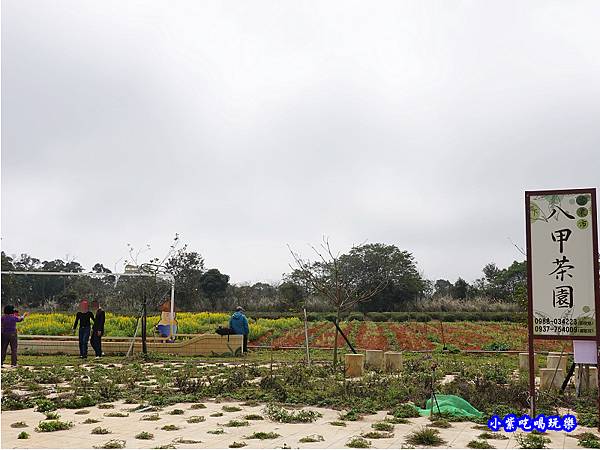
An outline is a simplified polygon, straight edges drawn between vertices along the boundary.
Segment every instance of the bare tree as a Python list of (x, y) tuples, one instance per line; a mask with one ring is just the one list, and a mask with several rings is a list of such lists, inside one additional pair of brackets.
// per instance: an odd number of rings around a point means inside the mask
[[(334, 308), (336, 315), (336, 324), (340, 322), (341, 314), (352, 309), (359, 303), (368, 301), (384, 289), (388, 282), (388, 278), (384, 273), (377, 284), (366, 286), (354, 271), (350, 270), (344, 263), (343, 256), (333, 253), (328, 238), (324, 237), (319, 247), (311, 246), (318, 259), (315, 263), (303, 258), (288, 245), (289, 250), (295, 262), (290, 265), (296, 276), (303, 280), (315, 293), (323, 298), (328, 304)], [(334, 344), (333, 365), (337, 366), (338, 354), (338, 330), (336, 326)]]

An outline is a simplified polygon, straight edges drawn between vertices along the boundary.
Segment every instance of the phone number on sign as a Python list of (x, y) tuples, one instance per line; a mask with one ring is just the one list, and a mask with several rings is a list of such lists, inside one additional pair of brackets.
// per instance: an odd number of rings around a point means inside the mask
[(549, 332), (560, 333), (577, 333), (583, 335), (594, 335), (594, 329), (592, 328), (572, 326), (566, 326), (544, 325), (534, 325), (534, 333), (545, 333)]

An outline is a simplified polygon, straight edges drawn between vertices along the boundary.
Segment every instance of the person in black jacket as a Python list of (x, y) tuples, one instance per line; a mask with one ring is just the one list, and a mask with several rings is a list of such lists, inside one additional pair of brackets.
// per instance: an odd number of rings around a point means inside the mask
[(80, 358), (87, 359), (88, 345), (91, 329), (91, 322), (94, 321), (94, 315), (89, 309), (88, 301), (85, 299), (80, 302), (80, 310), (77, 314), (73, 328), (75, 332), (79, 323), (79, 344)]
[(91, 345), (95, 352), (96, 358), (103, 357), (102, 349), (101, 340), (104, 333), (105, 315), (105, 311), (101, 307), (98, 301), (94, 300), (92, 303), (92, 306), (95, 310), (95, 316), (94, 323), (92, 328)]

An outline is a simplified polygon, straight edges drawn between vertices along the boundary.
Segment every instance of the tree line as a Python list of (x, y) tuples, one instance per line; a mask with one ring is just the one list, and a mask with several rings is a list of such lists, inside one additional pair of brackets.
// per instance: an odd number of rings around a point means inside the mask
[[(482, 271), (482, 277), (470, 283), (459, 277), (454, 283), (446, 279), (428, 280), (419, 272), (415, 258), (411, 253), (389, 244), (375, 243), (355, 246), (349, 252), (339, 255), (316, 248), (315, 261), (303, 258), (293, 252), (293, 269), (286, 273), (278, 283), (230, 284), (230, 277), (216, 268), (206, 268), (204, 259), (199, 252), (188, 250), (186, 246), (169, 254), (163, 263), (164, 271), (175, 277), (175, 294), (177, 309), (181, 311), (225, 311), (240, 305), (250, 311), (296, 311), (303, 307), (311, 311), (355, 311), (366, 312), (409, 311), (417, 309), (428, 301), (444, 298), (458, 306), (473, 299), (484, 297), (499, 302), (517, 304), (523, 307), (526, 303), (526, 263), (515, 261), (507, 268), (500, 268), (494, 263), (487, 264)], [(1, 252), (1, 271), (32, 271), (90, 273), (84, 277), (52, 276), (20, 276), (2, 275), (2, 296), (4, 304), (12, 303), (20, 307), (42, 310), (74, 310), (82, 297), (97, 298), (105, 304), (106, 308), (115, 312), (132, 313), (138, 309), (142, 295), (149, 299), (150, 308), (156, 308), (169, 292), (169, 284), (157, 279), (117, 277), (100, 261), (87, 270), (77, 261), (41, 260), (25, 253), (14, 257)]]

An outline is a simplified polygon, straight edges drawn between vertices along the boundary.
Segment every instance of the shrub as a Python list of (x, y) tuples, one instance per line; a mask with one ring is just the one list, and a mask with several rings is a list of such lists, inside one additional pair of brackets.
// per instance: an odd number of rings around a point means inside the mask
[(354, 448), (368, 448), (371, 446), (371, 442), (362, 437), (353, 437), (345, 444), (347, 447)]
[(432, 421), (430, 417), (431, 423), (426, 426), (437, 428), (443, 428), (443, 429), (452, 427), (451, 423), (448, 420), (444, 419), (433, 419)]
[(552, 441), (550, 439), (541, 434), (533, 433), (518, 433), (515, 438), (521, 449), (540, 449), (547, 448), (546, 445)]
[(144, 431), (141, 432), (135, 436), (136, 439), (143, 440), (150, 440), (154, 438), (154, 435), (151, 433)]
[(117, 417), (121, 418), (128, 417), (129, 415), (129, 413), (117, 412), (111, 412), (107, 413), (104, 413), (104, 416), (107, 417)]
[(12, 428), (24, 428), (28, 427), (27, 423), (23, 421), (21, 421), (13, 423), (9, 426)]
[(484, 432), (477, 436), (478, 439), (484, 439), (503, 440), (507, 440), (510, 438), (500, 433), (498, 433)]
[(219, 412), (215, 412), (215, 413), (210, 414), (210, 417), (219, 417), (223, 416), (223, 413)]
[(246, 420), (241, 420), (233, 419), (223, 425), (227, 427), (238, 427), (249, 426), (249, 422)]
[(396, 418), (413, 418), (420, 417), (419, 411), (417, 410), (415, 406), (411, 404), (406, 403), (402, 404), (389, 413)]
[(370, 426), (377, 431), (383, 431), (390, 432), (394, 430), (394, 425), (390, 423), (384, 422), (376, 422), (378, 423), (374, 423)]
[(87, 418), (86, 420), (81, 423), (86, 424), (90, 424), (99, 423), (100, 421), (100, 420), (92, 418)]
[(346, 427), (346, 423), (342, 421), (332, 421), (331, 423), (330, 421), (330, 425), (337, 426)]
[(207, 433), (216, 435), (225, 434), (225, 431), (221, 428), (219, 428), (215, 430), (208, 430)]
[(96, 406), (98, 407), (96, 408), (101, 409), (114, 409), (114, 405), (112, 404), (100, 404)]
[(578, 445), (585, 448), (600, 448), (600, 438), (596, 435), (590, 432), (585, 432), (576, 436), (578, 440)]
[(441, 438), (437, 429), (422, 427), (421, 429), (412, 432), (408, 435), (406, 440), (408, 444), (415, 445), (436, 446), (445, 445), (446, 441)]
[(361, 433), (361, 437), (371, 439), (393, 438), (394, 434), (389, 432), (371, 431), (369, 432)]
[(56, 420), (60, 419), (60, 414), (59, 414), (55, 411), (45, 412), (46, 420)]
[(505, 351), (510, 350), (510, 345), (506, 343), (502, 342), (497, 342), (495, 341), (490, 343), (486, 344), (482, 347), (483, 350), (494, 351)]
[(251, 435), (247, 436), (244, 437), (247, 439), (255, 439), (262, 440), (275, 439), (281, 436), (277, 433), (273, 432), (256, 432)]
[(63, 430), (67, 430), (73, 427), (73, 422), (66, 422), (58, 420), (51, 420), (49, 421), (41, 421), (35, 431), (40, 432), (51, 432)]
[(110, 432), (108, 429), (100, 427), (97, 427), (91, 430), (91, 434), (97, 434), (101, 435), (106, 434), (110, 434)]
[(323, 442), (325, 439), (320, 435), (313, 434), (302, 438), (300, 439), (299, 440), (300, 443), (306, 443)]
[(256, 414), (249, 414), (244, 417), (244, 419), (249, 420), (264, 420), (263, 416)]
[(468, 448), (481, 449), (489, 449), (496, 448), (487, 442), (488, 441), (482, 440), (471, 440), (467, 445)]
[(203, 422), (205, 421), (205, 417), (203, 416), (192, 416), (187, 419), (187, 423), (191, 423), (190, 424)]
[(222, 410), (226, 412), (237, 412), (242, 410), (242, 409), (236, 406), (230, 406), (226, 405), (222, 407)]
[(316, 421), (319, 417), (323, 416), (319, 412), (312, 410), (289, 411), (277, 405), (270, 404), (265, 407), (264, 412), (271, 420), (283, 423), (308, 423)]
[(168, 425), (164, 425), (161, 429), (165, 431), (175, 431), (180, 429), (181, 428), (177, 426), (172, 424), (166, 424)]
[(180, 409), (175, 409), (171, 411), (168, 413), (171, 415), (183, 415), (185, 413), (184, 410)]
[(120, 449), (125, 448), (126, 442), (127, 441), (121, 440), (115, 440), (117, 439), (108, 441), (100, 446), (94, 446), (94, 448), (101, 449)]
[(202, 403), (195, 403), (190, 406), (190, 409), (205, 409), (206, 407), (206, 405)]
[(140, 420), (147, 421), (155, 421), (160, 420), (160, 417), (158, 413), (152, 413), (154, 414), (144, 415), (142, 416)]
[(90, 411), (88, 410), (81, 410), (77, 411), (73, 414), (80, 415), (84, 415), (89, 414)]
[(23, 431), (18, 434), (17, 439), (29, 439), (30, 435), (27, 432)]
[(229, 448), (241, 448), (246, 446), (248, 445), (244, 442), (238, 442), (234, 441), (233, 443), (229, 445)]
[(354, 408), (351, 409), (345, 413), (339, 415), (339, 419), (345, 421), (357, 421), (361, 419), (362, 418), (362, 414), (358, 409)]
[(43, 413), (53, 411), (57, 409), (57, 405), (52, 400), (44, 399), (39, 399), (35, 402), (37, 406), (36, 411)]

